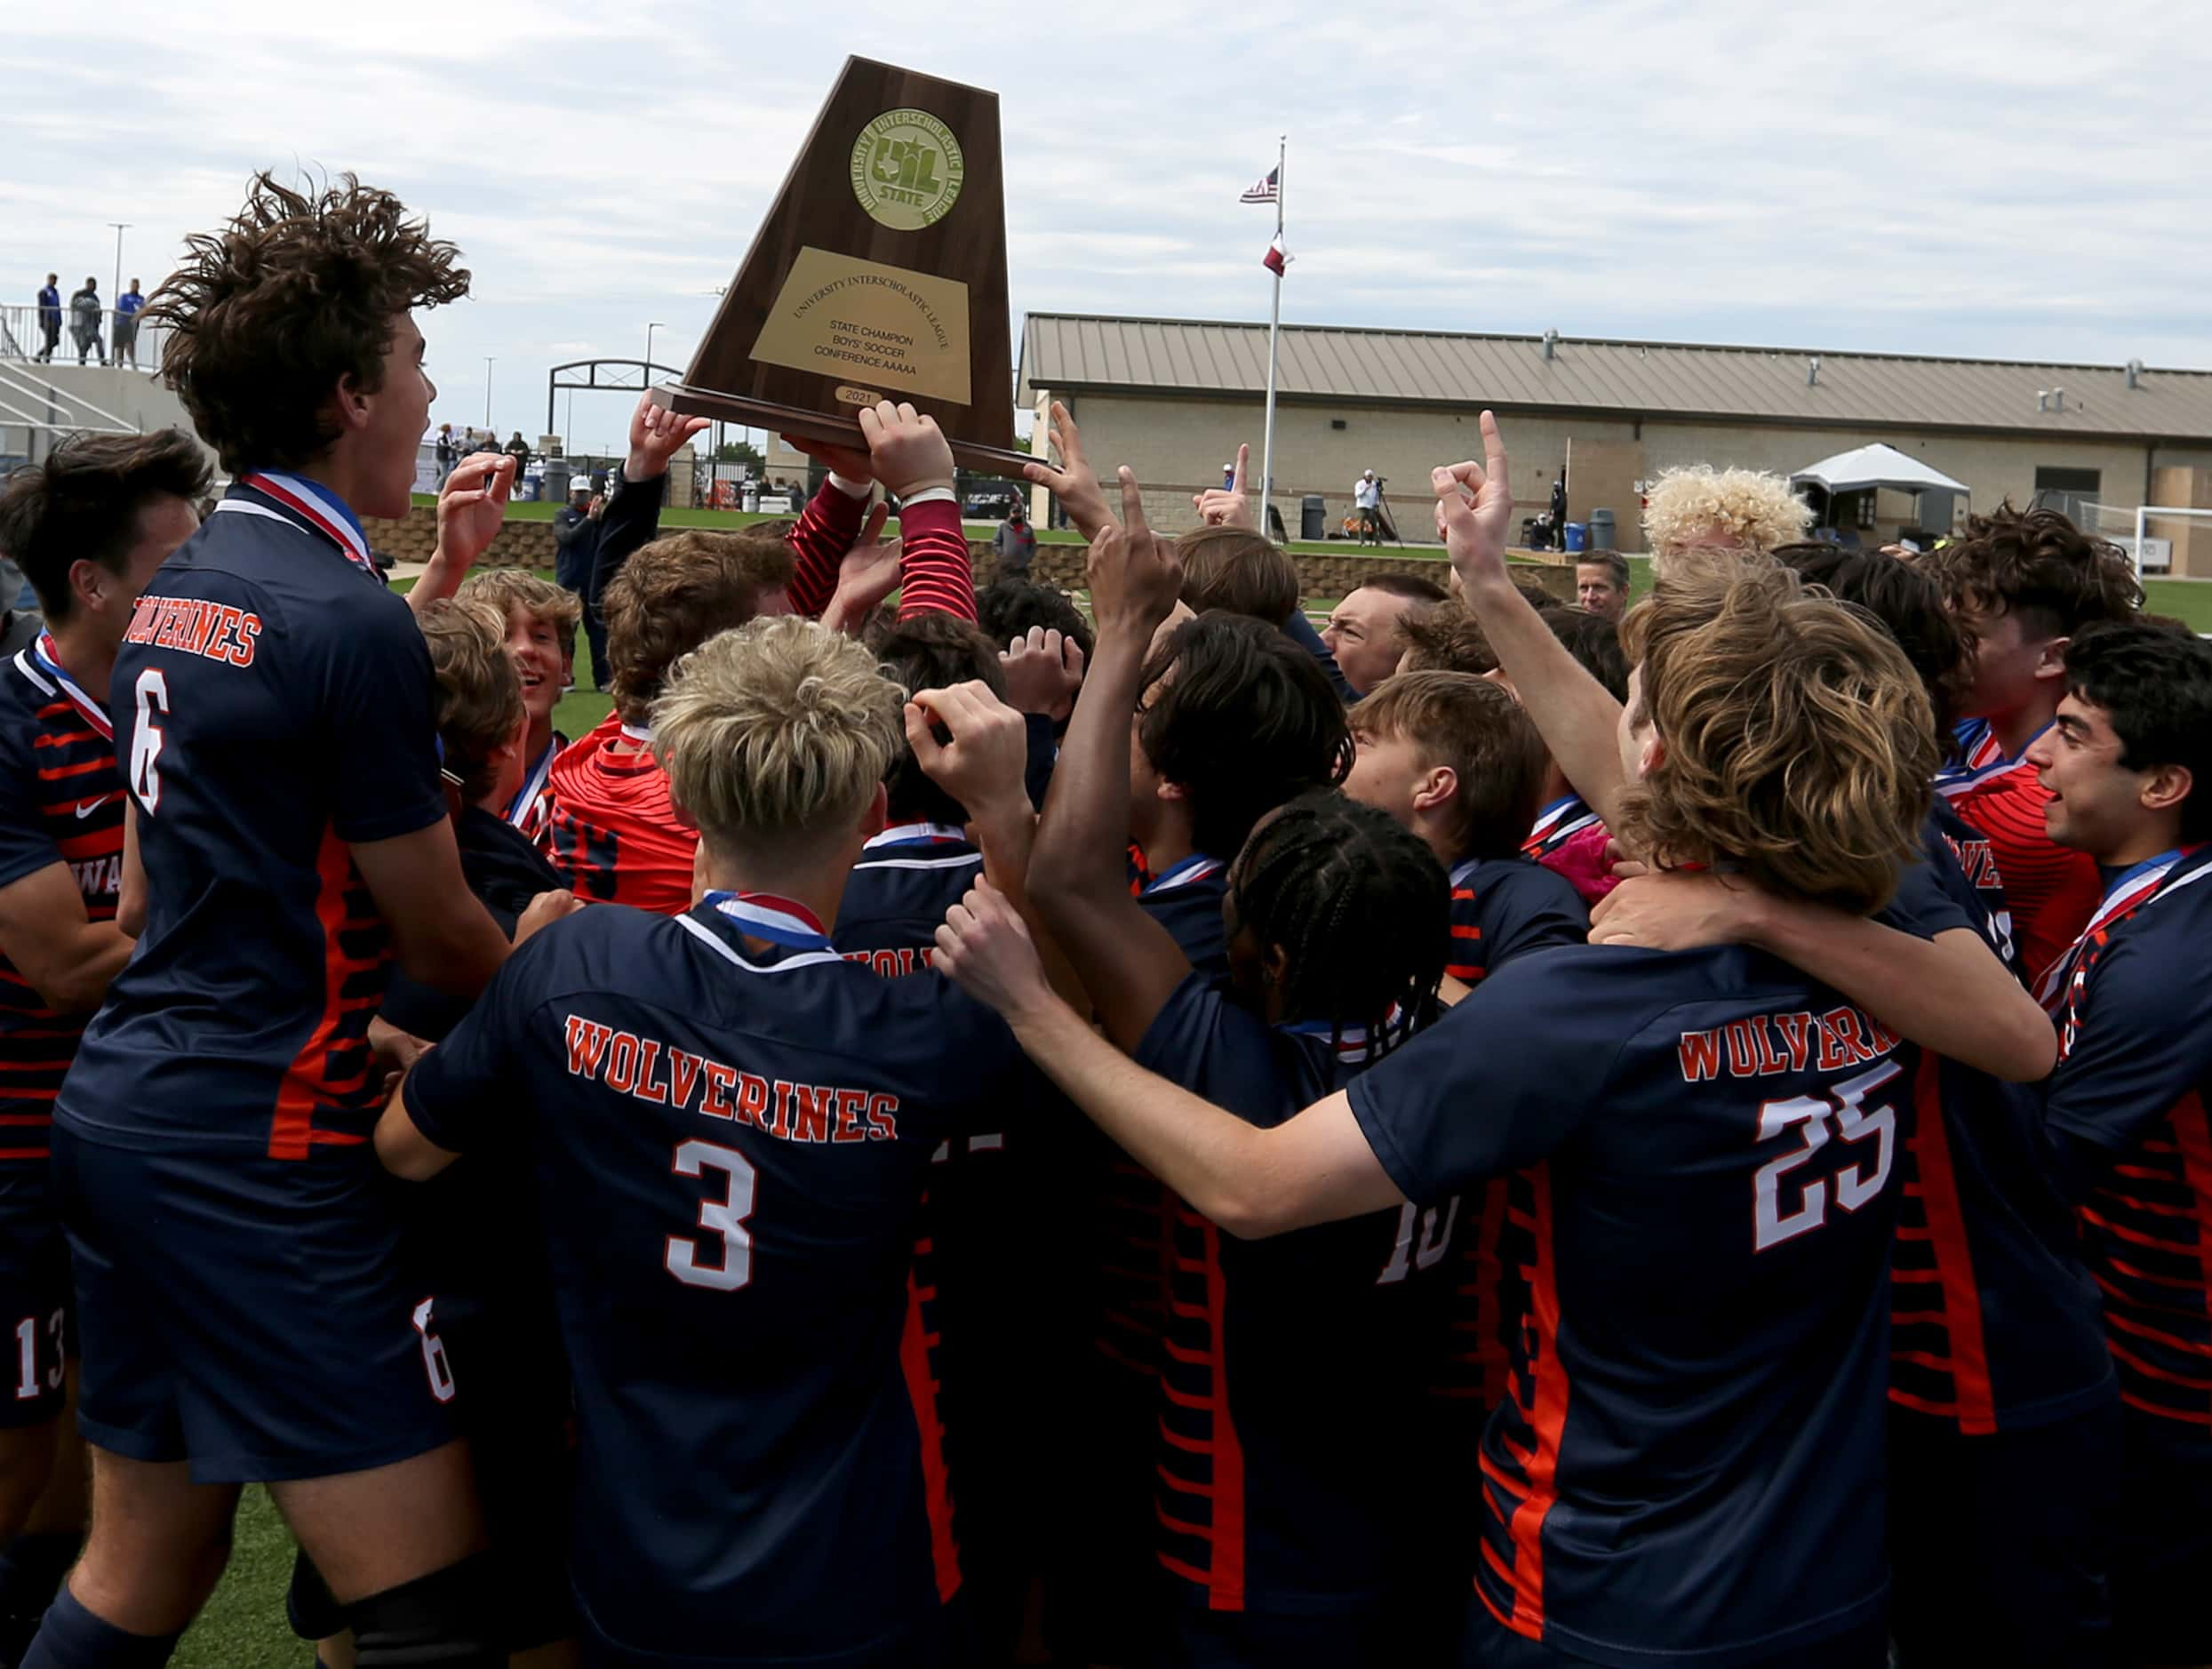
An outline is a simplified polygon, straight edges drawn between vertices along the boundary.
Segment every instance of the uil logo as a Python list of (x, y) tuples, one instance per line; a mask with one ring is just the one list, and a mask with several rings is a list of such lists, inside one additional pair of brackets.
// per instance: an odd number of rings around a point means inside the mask
[(944, 122), (919, 109), (900, 108), (880, 115), (863, 128), (851, 152), (850, 179), (857, 199), (874, 220), (895, 230), (918, 230), (938, 222), (952, 209), (960, 193), (965, 165), (957, 140)]

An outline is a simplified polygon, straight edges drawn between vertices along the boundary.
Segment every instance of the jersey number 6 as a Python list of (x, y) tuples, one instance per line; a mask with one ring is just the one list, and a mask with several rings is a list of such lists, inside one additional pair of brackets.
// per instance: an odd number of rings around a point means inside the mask
[[(1899, 1074), (1902, 1067), (1891, 1060), (1837, 1086), (1829, 1099), (1799, 1097), (1763, 1103), (1759, 1111), (1758, 1139), (1762, 1143), (1785, 1134), (1793, 1125), (1802, 1124), (1802, 1145), (1761, 1165), (1755, 1175), (1754, 1251), (1762, 1251), (1825, 1224), (1832, 1186), (1835, 1204), (1852, 1213), (1880, 1195), (1891, 1170), (1896, 1137), (1896, 1115), (1888, 1106), (1869, 1110), (1862, 1106), (1865, 1096)], [(1795, 1210), (1783, 1210), (1783, 1178), (1810, 1162), (1830, 1139), (1832, 1120), (1834, 1138), (1847, 1144), (1875, 1141), (1871, 1167), (1863, 1160), (1830, 1176), (1799, 1180), (1801, 1189)]]
[(664, 1261), (667, 1272), (684, 1283), (727, 1291), (744, 1288), (750, 1281), (751, 1239), (744, 1223), (754, 1209), (756, 1174), (753, 1166), (737, 1150), (694, 1138), (679, 1144), (675, 1150), (673, 1168), (676, 1175), (698, 1178), (709, 1170), (721, 1171), (727, 1180), (723, 1200), (703, 1199), (699, 1207), (699, 1227), (721, 1236), (718, 1261), (705, 1261), (708, 1255), (695, 1239), (674, 1235), (667, 1237)]
[(140, 674), (136, 683), (134, 695), (137, 710), (127, 780), (132, 792), (143, 810), (150, 815), (156, 811), (161, 791), (158, 761), (166, 739), (160, 720), (169, 715), (170, 705), (164, 673), (150, 667)]

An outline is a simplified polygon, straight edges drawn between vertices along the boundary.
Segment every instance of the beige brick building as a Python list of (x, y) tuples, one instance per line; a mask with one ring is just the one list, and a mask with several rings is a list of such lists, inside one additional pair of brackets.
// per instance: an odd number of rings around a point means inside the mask
[[(1525, 516), (1542, 510), (1562, 467), (1569, 469), (1569, 520), (1611, 508), (1622, 549), (1641, 549), (1641, 485), (1671, 466), (1703, 463), (1791, 473), (1836, 453), (1882, 440), (1968, 485), (1972, 508), (2014, 505), (2212, 507), (2212, 372), (1753, 348), (1291, 326), (1282, 330), (1273, 503), (1295, 537), (1304, 497), (1322, 494), (1332, 531), (1350, 510), (1353, 483), (1365, 467), (1385, 476), (1407, 539), (1433, 539), (1427, 474), (1433, 464), (1481, 455), (1477, 413), (1487, 405), (1497, 411), (1511, 453), (1514, 494)], [(1024, 331), (1018, 400), (1037, 412), (1032, 445), (1044, 449), (1048, 403), (1062, 399), (1077, 417), (1091, 461), (1103, 475), (1129, 464), (1146, 487), (1149, 508), (1172, 528), (1188, 521), (1190, 499), (1247, 441), (1258, 475), (1267, 332), (1261, 325), (1032, 314)], [(1945, 532), (1968, 503), (1885, 493), (1838, 499), (1831, 519), (1869, 542), (1915, 525)], [(2167, 518), (2146, 531), (2168, 541), (2174, 573), (2212, 576), (2212, 523)]]

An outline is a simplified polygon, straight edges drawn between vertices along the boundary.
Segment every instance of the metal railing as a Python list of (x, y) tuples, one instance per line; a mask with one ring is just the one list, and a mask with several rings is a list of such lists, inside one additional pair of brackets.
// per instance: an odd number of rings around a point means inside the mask
[(75, 316), (66, 301), (58, 313), (35, 305), (0, 305), (0, 361), (25, 361), (61, 364), (114, 364), (150, 373), (157, 370), (165, 331), (161, 327), (106, 307), (100, 312), (99, 328), (80, 343)]

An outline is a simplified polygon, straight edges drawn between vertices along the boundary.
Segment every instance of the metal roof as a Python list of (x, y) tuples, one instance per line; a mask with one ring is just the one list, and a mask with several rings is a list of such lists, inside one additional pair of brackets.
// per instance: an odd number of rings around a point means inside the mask
[[(2212, 372), (2141, 368), (2131, 388), (2127, 367), (2007, 362), (1830, 351), (1557, 338), (1546, 359), (1545, 337), (1285, 324), (1281, 336), (1279, 391), (1290, 398), (1512, 408), (1841, 427), (1876, 427), (2064, 434), (2212, 443)], [(1266, 327), (1241, 323), (1029, 314), (1024, 331), (1019, 397), (1027, 404), (1036, 389), (1262, 395), (1266, 382)]]

